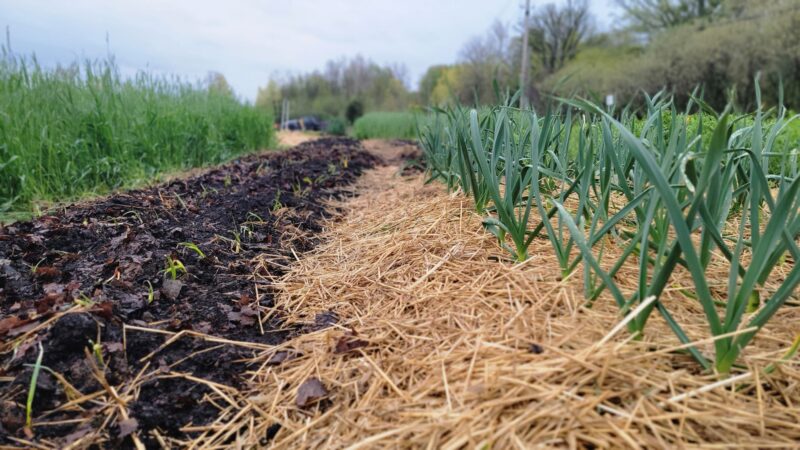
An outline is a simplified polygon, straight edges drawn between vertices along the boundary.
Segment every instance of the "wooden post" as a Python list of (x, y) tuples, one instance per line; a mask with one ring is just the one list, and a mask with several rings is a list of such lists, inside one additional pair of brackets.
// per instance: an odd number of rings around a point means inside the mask
[(524, 28), (522, 48), (522, 56), (520, 78), (520, 88), (522, 91), (520, 98), (520, 107), (525, 108), (529, 106), (528, 91), (528, 73), (530, 64), (529, 59), (529, 29), (530, 7), (530, 0), (526, 0), (525, 5), (524, 20), (523, 24)]

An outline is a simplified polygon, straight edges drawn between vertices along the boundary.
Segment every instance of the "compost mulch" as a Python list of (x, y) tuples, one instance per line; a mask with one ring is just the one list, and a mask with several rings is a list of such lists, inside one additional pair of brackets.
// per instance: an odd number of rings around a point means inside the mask
[[(205, 400), (210, 392), (220, 393), (220, 386), (236, 388), (243, 382), (240, 376), (254, 354), (303, 331), (327, 325), (330, 318), (287, 327), (273, 309), (272, 294), (262, 281), (282, 276), (291, 261), (313, 248), (323, 219), (332, 212), (326, 206), (329, 199), (352, 195), (351, 185), (364, 170), (380, 162), (356, 141), (344, 138), (326, 138), (302, 144), (288, 151), (248, 156), (187, 179), (71, 206), (32, 221), (0, 226), (0, 445), (34, 445), (51, 448), (82, 447), (87, 445), (155, 447), (169, 436), (183, 436), (217, 417), (218, 407)], [(32, 407), (33, 428), (25, 427), (26, 404), (33, 367), (41, 351), (43, 356)], [(261, 289), (253, 281), (259, 276)], [(175, 277), (168, 269), (171, 260)], [(260, 255), (258, 267), (252, 260)]]

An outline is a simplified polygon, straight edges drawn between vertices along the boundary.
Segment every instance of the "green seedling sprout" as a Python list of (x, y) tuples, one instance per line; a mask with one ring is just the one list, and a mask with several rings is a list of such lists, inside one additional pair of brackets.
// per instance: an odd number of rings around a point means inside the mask
[(88, 296), (81, 292), (78, 297), (79, 298), (74, 299), (74, 303), (81, 307), (90, 308), (94, 306), (95, 302), (90, 298)]
[(30, 265), (32, 275), (33, 273), (34, 275), (37, 271), (39, 267), (46, 259), (47, 258), (42, 258), (36, 263), (32, 265)]
[(144, 223), (140, 215), (137, 211), (131, 210), (124, 213), (123, 216), (130, 216), (134, 218), (142, 225), (144, 224)]
[(178, 193), (174, 193), (175, 197), (180, 204), (181, 206), (184, 210), (188, 210), (188, 208), (186, 204)]
[(272, 207), (272, 211), (275, 212), (281, 209), (283, 206), (280, 200), (281, 191), (278, 189), (275, 195), (275, 196)]
[(206, 258), (206, 256), (199, 247), (195, 244), (191, 242), (182, 242), (178, 244), (178, 245), (182, 247), (193, 251), (197, 254), (200, 259), (202, 259)]
[(148, 287), (148, 291), (147, 304), (151, 304), (154, 300), (154, 289), (151, 282), (148, 280), (144, 281), (147, 283)]
[(92, 341), (94, 340), (88, 339), (92, 349), (92, 353), (95, 357), (97, 361), (100, 365), (100, 367), (106, 367), (106, 366), (102, 352), (102, 344), (98, 341), (99, 342)]
[(169, 275), (172, 280), (176, 280), (180, 272), (184, 274), (188, 273), (183, 263), (178, 259), (171, 256), (167, 256), (166, 261), (166, 267), (163, 272), (165, 276)]
[(33, 403), (38, 379), (42, 364), (43, 355), (44, 351), (41, 343), (39, 343), (39, 351), (33, 370), (26, 403), (26, 428), (30, 429), (32, 424), (32, 415)]
[(260, 224), (265, 222), (264, 219), (257, 214), (251, 211), (247, 215), (248, 221), (255, 223), (259, 223)]

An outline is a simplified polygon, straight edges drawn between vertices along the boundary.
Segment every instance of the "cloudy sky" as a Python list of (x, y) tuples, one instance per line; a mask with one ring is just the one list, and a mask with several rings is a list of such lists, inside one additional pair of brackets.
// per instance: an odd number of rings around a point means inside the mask
[[(36, 54), (40, 62), (48, 66), (71, 62), (78, 58), (102, 58), (110, 49), (125, 74), (140, 69), (179, 75), (192, 80), (202, 78), (210, 71), (221, 71), (241, 97), (253, 100), (259, 87), (272, 77), (322, 68), (327, 60), (360, 54), (382, 64), (401, 63), (406, 65), (412, 87), (431, 64), (454, 63), (463, 44), (473, 36), (483, 34), (495, 19), (514, 24), (522, 15), (522, 0), (229, 0), (222, 1), (200, 0), (69, 0), (0, 0), (0, 25), (9, 27), (12, 50), (16, 53)], [(613, 0), (590, 0), (597, 28), (610, 27), (619, 13), (613, 6)], [(531, 0), (534, 6), (563, 0)]]

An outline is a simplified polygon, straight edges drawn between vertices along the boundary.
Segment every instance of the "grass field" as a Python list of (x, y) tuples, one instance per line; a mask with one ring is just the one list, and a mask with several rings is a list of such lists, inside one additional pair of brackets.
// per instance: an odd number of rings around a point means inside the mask
[(273, 142), (272, 117), (227, 94), (173, 78), (149, 75), (142, 72), (132, 79), (123, 79), (113, 61), (86, 62), (52, 70), (41, 67), (35, 59), (19, 57), (4, 53), (0, 65), (0, 214), (13, 218), (33, 214), (42, 203), (61, 202), (126, 186), (134, 186), (165, 172), (218, 163), (252, 150), (266, 147)]
[(353, 128), (353, 133), (357, 139), (373, 139), (377, 138), (386, 139), (415, 139), (417, 136), (417, 116), (410, 112), (374, 112), (366, 114), (355, 121)]

